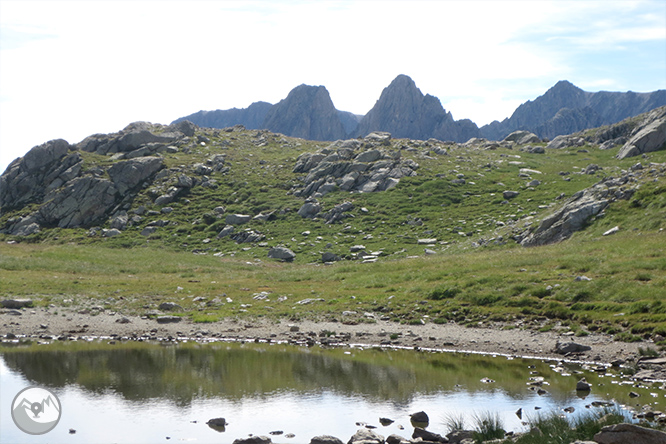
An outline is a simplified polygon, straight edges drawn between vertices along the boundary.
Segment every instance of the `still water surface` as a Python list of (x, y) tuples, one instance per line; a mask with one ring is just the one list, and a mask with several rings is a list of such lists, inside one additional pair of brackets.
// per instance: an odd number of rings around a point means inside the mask
[[(404, 350), (296, 348), (283, 345), (222, 343), (169, 345), (84, 343), (78, 342), (0, 348), (0, 442), (133, 443), (175, 442), (230, 443), (249, 434), (270, 436), (275, 443), (308, 443), (312, 437), (325, 434), (336, 436), (345, 442), (359, 429), (358, 423), (372, 424), (385, 437), (393, 433), (411, 438), (410, 412), (425, 411), (430, 417), (429, 431), (446, 434), (445, 417), (463, 415), (469, 427), (473, 426), (472, 415), (492, 412), (500, 415), (507, 430), (521, 431), (525, 428), (515, 413), (521, 407), (525, 417), (573, 406), (577, 413), (589, 411), (591, 402), (613, 399), (629, 403), (628, 391), (642, 391), (645, 397), (663, 398), (662, 392), (654, 393), (656, 389), (627, 387), (620, 378), (583, 371), (576, 365), (470, 354), (417, 352)], [(58, 426), (46, 435), (36, 436), (26, 435), (13, 425), (9, 408), (15, 394), (33, 384), (53, 390), (62, 402), (62, 417)], [(592, 392), (585, 397), (575, 391), (575, 383), (582, 375), (594, 384)], [(540, 395), (529, 389), (530, 378), (544, 377), (547, 393)], [(206, 420), (223, 416), (228, 423), (225, 431), (219, 432), (207, 426)], [(380, 416), (392, 419), (396, 422), (385, 427), (379, 423)]]

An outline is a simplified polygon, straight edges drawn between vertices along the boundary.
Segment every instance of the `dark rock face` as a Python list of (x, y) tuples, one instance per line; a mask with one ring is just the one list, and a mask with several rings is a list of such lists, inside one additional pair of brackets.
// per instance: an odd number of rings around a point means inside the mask
[(533, 101), (528, 101), (519, 106), (509, 118), (486, 125), (480, 128), (481, 137), (499, 141), (514, 130), (529, 130), (543, 138), (553, 138), (559, 135), (570, 134), (588, 128), (612, 124), (633, 116), (647, 112), (657, 107), (666, 105), (666, 89), (649, 93), (619, 92), (586, 92), (567, 81), (560, 81), (544, 94)]
[(61, 228), (70, 228), (82, 226), (89, 226), (101, 219), (115, 206), (117, 189), (111, 181), (90, 176), (86, 176), (73, 180), (59, 192), (53, 194), (53, 198), (37, 210), (41, 226), (57, 226)]
[(29, 203), (41, 202), (46, 192), (59, 186), (77, 176), (81, 167), (81, 159), (78, 153), (67, 154), (71, 147), (65, 140), (57, 139), (32, 148), (23, 158), (17, 159), (10, 164), (5, 172), (0, 177), (0, 209), (4, 211), (21, 207)]
[(267, 102), (260, 101), (252, 104), (247, 108), (242, 109), (234, 108), (226, 110), (200, 111), (178, 119), (173, 122), (174, 124), (183, 121), (189, 121), (194, 123), (199, 126), (214, 128), (223, 128), (232, 127), (236, 125), (242, 125), (248, 129), (262, 129), (264, 121), (268, 112), (273, 105)]
[(133, 189), (139, 185), (143, 181), (152, 176), (163, 166), (163, 159), (156, 157), (144, 157), (140, 158), (119, 162), (109, 168), (108, 173), (120, 194), (124, 194), (128, 191)]
[(316, 86), (300, 85), (292, 90), (285, 99), (281, 101), (270, 109), (267, 114), (263, 126), (268, 130), (310, 140), (327, 140), (331, 141), (345, 137), (346, 133), (338, 112), (335, 108), (328, 92), (324, 86)]
[(474, 123), (468, 120), (455, 121), (450, 113), (446, 112), (437, 98), (430, 95), (423, 95), (410, 77), (400, 74), (383, 92), (373, 108), (363, 117), (356, 132), (359, 136), (365, 136), (374, 131), (387, 131), (397, 138), (408, 138), (425, 140), (432, 138), (462, 142), (478, 136), (478, 128)]

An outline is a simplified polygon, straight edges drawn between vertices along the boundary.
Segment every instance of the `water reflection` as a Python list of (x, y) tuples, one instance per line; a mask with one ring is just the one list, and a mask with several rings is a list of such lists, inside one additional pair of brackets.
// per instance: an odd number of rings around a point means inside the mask
[[(185, 435), (203, 441), (214, 438), (205, 433), (212, 433), (229, 441), (248, 434), (267, 434), (271, 428), (298, 430), (297, 438), (288, 442), (307, 442), (314, 435), (331, 434), (345, 441), (354, 433), (358, 421), (377, 422), (379, 417), (393, 415), (398, 421), (383, 432), (411, 436), (411, 430), (399, 431), (399, 423), (409, 426), (408, 413), (429, 409), (435, 431), (444, 432), (441, 419), (450, 411), (464, 412), (497, 411), (504, 416), (510, 429), (521, 428), (520, 421), (513, 412), (522, 407), (527, 412), (539, 407), (559, 409), (571, 405), (582, 411), (594, 399), (622, 398), (628, 390), (589, 372), (585, 375), (595, 388), (588, 399), (579, 399), (574, 388), (578, 375), (565, 376), (552, 370), (552, 363), (474, 355), (388, 350), (309, 349), (277, 345), (250, 345), (223, 343), (156, 346), (143, 343), (121, 343), (111, 346), (100, 343), (72, 343), (0, 349), (6, 370), (17, 382), (11, 387), (5, 385), (10, 380), (3, 374), (3, 391), (21, 390), (21, 382), (62, 390), (64, 410), (76, 405), (79, 410), (74, 421), (95, 421), (88, 409), (103, 409), (107, 413), (110, 406), (118, 406), (115, 420), (131, 431), (135, 413), (141, 410), (141, 432), (153, 422), (156, 428), (180, 427)], [(223, 415), (231, 424), (221, 435), (205, 426), (207, 419)], [(544, 377), (546, 394), (540, 396), (526, 384), (537, 375)], [(122, 443), (124, 431), (111, 429), (115, 434), (87, 435), (95, 443), (101, 437)], [(125, 442), (137, 442), (138, 430)], [(7, 431), (5, 417), (2, 433)]]

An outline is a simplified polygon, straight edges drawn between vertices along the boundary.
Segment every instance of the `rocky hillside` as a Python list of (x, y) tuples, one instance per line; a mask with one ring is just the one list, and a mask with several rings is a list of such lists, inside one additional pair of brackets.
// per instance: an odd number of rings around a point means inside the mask
[(586, 92), (567, 81), (560, 81), (544, 94), (533, 101), (529, 101), (519, 106), (510, 117), (500, 122), (496, 121), (480, 128), (480, 136), (498, 141), (515, 130), (528, 130), (543, 138), (551, 139), (557, 136), (569, 134), (589, 128), (612, 124), (648, 111), (666, 104), (666, 89), (649, 93), (619, 92)]
[(399, 74), (383, 92), (373, 108), (363, 117), (347, 112), (335, 110), (327, 90), (322, 86), (317, 87), (301, 85), (290, 92), (287, 98), (274, 106), (264, 102), (258, 102), (245, 109), (201, 111), (179, 119), (174, 122), (188, 120), (202, 127), (223, 128), (240, 124), (249, 129), (266, 129), (294, 137), (301, 137), (313, 140), (336, 140), (351, 136), (364, 136), (374, 131), (390, 132), (393, 136), (424, 140), (432, 138), (446, 141), (465, 142), (474, 136), (494, 140), (502, 140), (515, 130), (525, 130), (534, 133), (541, 138), (549, 139), (587, 129), (616, 123), (622, 120), (651, 110), (666, 105), (666, 89), (649, 93), (587, 92), (566, 81), (560, 81), (543, 95), (518, 107), (511, 117), (479, 128), (474, 122), (465, 119), (457, 121), (443, 107), (437, 98), (427, 94), (423, 95), (410, 77)]
[[(328, 143), (289, 138), (269, 131), (248, 130), (240, 126), (218, 130), (201, 128), (189, 122), (164, 125), (137, 122), (113, 134), (95, 134), (74, 145), (62, 140), (48, 141), (12, 163), (0, 178), (0, 238), (38, 242), (102, 242), (117, 246), (140, 246), (148, 242), (172, 249), (252, 258), (269, 257), (307, 262), (352, 259), (374, 261), (381, 257), (433, 254), (452, 248), (543, 245), (568, 239), (574, 232), (618, 219), (629, 227), (665, 228), (666, 107), (621, 123), (569, 136), (560, 145), (541, 143), (537, 136), (521, 130), (498, 142), (475, 138), (465, 143), (397, 138), (386, 132), (373, 132), (365, 137)], [(617, 216), (603, 218), (612, 208), (624, 209)], [(619, 202), (637, 202), (627, 207)]]

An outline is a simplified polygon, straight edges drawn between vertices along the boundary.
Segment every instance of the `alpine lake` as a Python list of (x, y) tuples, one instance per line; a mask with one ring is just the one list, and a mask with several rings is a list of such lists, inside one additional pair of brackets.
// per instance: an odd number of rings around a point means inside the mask
[[(474, 428), (474, 418), (489, 413), (500, 417), (506, 431), (527, 431), (526, 421), (542, 414), (582, 415), (611, 406), (625, 412), (630, 419), (632, 412), (648, 404), (657, 411), (666, 401), (663, 383), (637, 383), (626, 376), (631, 370), (600, 365), (470, 353), (360, 346), (342, 347), (301, 347), (271, 342), (191, 341), (114, 341), (106, 337), (73, 341), (6, 341), (0, 347), (0, 392), (2, 396), (0, 442), (133, 443), (181, 442), (226, 443), (253, 435), (266, 435), (275, 443), (309, 443), (312, 437), (331, 434), (345, 442), (360, 428), (369, 427), (385, 437), (395, 433), (409, 439), (413, 431), (409, 415), (423, 410), (430, 418), (428, 430), (445, 436), (451, 419), (462, 420), (468, 428)], [(56, 394), (61, 404), (61, 419), (54, 429), (45, 435), (27, 435), (13, 424), (10, 405), (15, 395), (29, 385), (47, 388)], [(576, 391), (576, 384), (583, 377), (592, 385), (591, 391)], [(226, 418), (226, 427), (213, 427), (206, 424), (211, 418)], [(395, 421), (383, 426), (380, 417)]]

